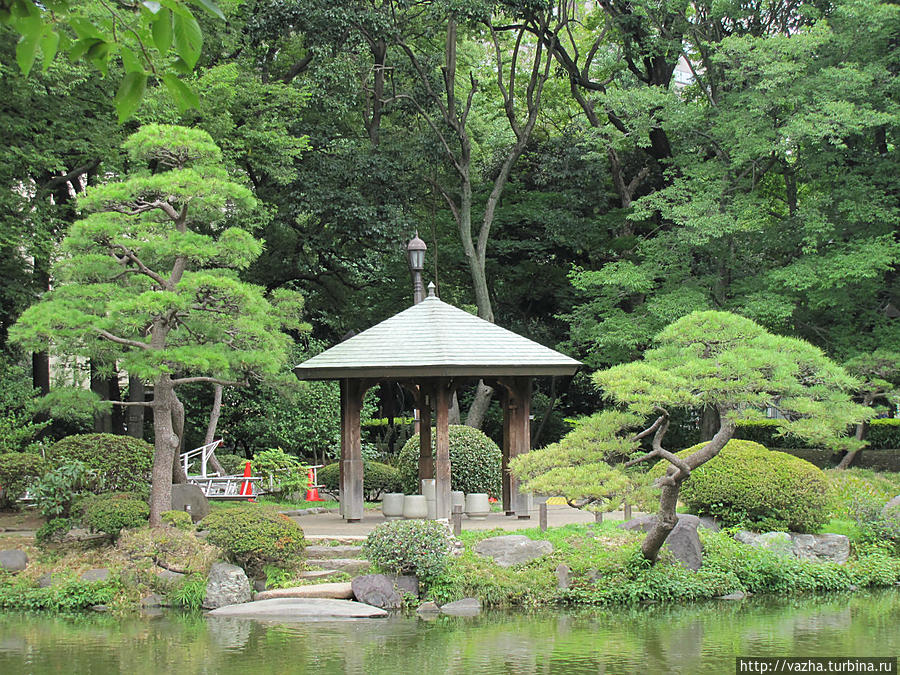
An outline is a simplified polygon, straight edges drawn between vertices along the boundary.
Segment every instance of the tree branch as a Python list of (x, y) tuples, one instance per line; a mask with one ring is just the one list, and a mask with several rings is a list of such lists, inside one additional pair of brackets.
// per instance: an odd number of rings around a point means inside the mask
[(120, 337), (109, 332), (103, 329), (96, 329), (96, 332), (102, 337), (109, 341), (119, 344), (147, 350), (151, 348), (148, 343), (143, 342)]
[(197, 376), (195, 377), (189, 377), (173, 379), (171, 380), (171, 384), (175, 386), (184, 384), (197, 383), (203, 382), (217, 384), (224, 386), (248, 386), (249, 382), (245, 380), (243, 381), (235, 381), (225, 380), (218, 378), (202, 376)]

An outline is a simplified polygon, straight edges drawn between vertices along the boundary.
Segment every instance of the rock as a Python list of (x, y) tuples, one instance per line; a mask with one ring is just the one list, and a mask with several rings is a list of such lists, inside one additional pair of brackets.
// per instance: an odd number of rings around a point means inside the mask
[(237, 566), (225, 563), (215, 563), (211, 568), (208, 579), (205, 599), (202, 607), (208, 609), (215, 609), (231, 605), (250, 602), (251, 598), (251, 590), (249, 581), (243, 569)]
[(316, 545), (306, 546), (304, 552), (307, 558), (320, 560), (321, 559), (350, 558), (361, 554), (362, 550), (361, 546), (346, 545), (326, 546)]
[(378, 574), (355, 577), (351, 582), (353, 595), (358, 601), (385, 609), (397, 609), (402, 606), (404, 592), (418, 598), (418, 579), (413, 576), (394, 576)]
[(62, 575), (58, 573), (46, 573), (38, 578), (36, 583), (39, 588), (45, 588), (63, 583)]
[[(696, 571), (702, 564), (702, 547), (697, 530), (700, 525), (700, 519), (696, 516), (688, 514), (677, 514), (677, 521), (676, 525), (667, 537), (664, 544), (681, 564), (687, 568)], [(631, 520), (621, 525), (623, 529), (634, 531), (638, 529), (648, 533), (656, 524), (656, 515), (645, 515)]]
[(846, 563), (850, 555), (850, 542), (848, 536), (829, 533), (817, 535), (790, 533), (793, 553), (797, 558), (816, 561), (831, 561), (840, 564)]
[(553, 548), (552, 544), (545, 540), (535, 541), (523, 535), (506, 535), (484, 539), (474, 547), (476, 553), (484, 557), (491, 557), (496, 564), (502, 567), (508, 567), (534, 560), (552, 552)]
[(159, 579), (163, 581), (166, 585), (170, 586), (179, 584), (184, 578), (185, 574), (176, 572), (163, 568), (156, 568), (157, 570), (156, 574)]
[(272, 589), (257, 593), (254, 597), (255, 601), (277, 598), (318, 598), (349, 599), (353, 597), (353, 593), (350, 581), (341, 583), (334, 583), (312, 584), (288, 588)]
[(209, 617), (235, 617), (265, 619), (276, 619), (280, 621), (300, 620), (305, 621), (309, 620), (339, 618), (377, 618), (384, 617), (388, 614), (385, 610), (349, 600), (276, 598), (222, 607), (208, 613)]
[(480, 615), (482, 607), (480, 600), (476, 598), (464, 598), (460, 600), (446, 604), (440, 607), (441, 614), (451, 616), (470, 617)]
[(186, 483), (172, 485), (171, 502), (171, 510), (186, 511), (190, 513), (192, 521), (196, 523), (209, 514), (210, 510), (209, 503), (207, 498), (200, 487), (196, 485)]
[(93, 605), (90, 609), (95, 612), (102, 613), (108, 612), (109, 610), (108, 606), (103, 604), (99, 604), (97, 605)]
[(900, 495), (897, 495), (887, 502), (881, 511), (880, 515), (887, 518), (889, 513), (896, 516), (900, 516)]
[(152, 594), (142, 598), (140, 602), (141, 608), (158, 608), (164, 606), (163, 598), (157, 594)]
[(434, 616), (440, 614), (440, 608), (437, 604), (432, 601), (428, 601), (423, 603), (415, 610), (418, 615), (423, 615)]
[(759, 534), (741, 530), (734, 535), (734, 539), (739, 542), (752, 546), (765, 549), (784, 556), (793, 555), (793, 544), (789, 533), (783, 532), (769, 532)]
[(555, 573), (558, 583), (558, 590), (567, 590), (570, 586), (571, 580), (570, 576), (571, 570), (568, 565), (562, 563), (557, 566)]
[(715, 519), (709, 516), (702, 516), (698, 518), (698, 527), (701, 527), (705, 529), (708, 529), (714, 532), (719, 532), (721, 529), (720, 525), (715, 521)]
[(327, 565), (329, 570), (333, 570), (345, 572), (351, 575), (355, 575), (367, 572), (370, 566), (369, 561), (365, 560), (349, 558), (336, 558), (319, 561), (309, 561), (313, 564), (321, 566)]
[(28, 561), (28, 557), (25, 552), (17, 549), (0, 550), (0, 569), (7, 571), (14, 572), (22, 571), (26, 569)]
[(715, 599), (734, 601), (742, 600), (749, 596), (741, 590), (736, 592), (721, 596), (717, 596), (717, 598)]
[(97, 568), (95, 569), (91, 569), (84, 572), (80, 575), (80, 580), (90, 582), (107, 581), (110, 577), (110, 571), (105, 568)]
[(266, 579), (254, 579), (252, 583), (253, 590), (257, 593), (263, 592), (267, 590), (267, 583)]

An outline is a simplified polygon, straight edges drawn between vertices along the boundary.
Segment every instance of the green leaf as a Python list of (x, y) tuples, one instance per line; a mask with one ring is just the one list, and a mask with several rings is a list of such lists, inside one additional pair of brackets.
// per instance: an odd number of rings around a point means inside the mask
[(43, 70), (46, 71), (54, 59), (59, 47), (60, 41), (60, 35), (51, 29), (47, 32), (45, 32), (40, 42), (40, 45), (43, 56)]
[(177, 53), (192, 70), (200, 57), (203, 41), (202, 32), (194, 16), (187, 16), (180, 14), (174, 14), (174, 46)]
[(161, 55), (165, 56), (171, 47), (173, 38), (173, 15), (171, 10), (166, 9), (158, 13), (151, 26), (153, 40), (156, 47)]
[(220, 19), (225, 21), (225, 16), (221, 9), (216, 4), (210, 0), (191, 0), (193, 3), (203, 7), (206, 11)]
[(43, 31), (43, 25), (39, 16), (31, 16), (19, 21), (19, 29), (22, 35), (16, 47), (16, 59), (23, 75), (27, 76), (32, 68), (41, 36)]
[(175, 75), (171, 73), (167, 73), (163, 75), (163, 80), (170, 94), (178, 107), (180, 113), (184, 113), (191, 108), (199, 109), (199, 98), (196, 92)]
[(146, 86), (147, 77), (145, 73), (141, 72), (128, 72), (122, 79), (114, 100), (120, 124), (129, 118), (137, 109), (143, 96)]
[(122, 59), (123, 66), (126, 72), (144, 72), (144, 67), (138, 55), (130, 48), (120, 45), (119, 51)]

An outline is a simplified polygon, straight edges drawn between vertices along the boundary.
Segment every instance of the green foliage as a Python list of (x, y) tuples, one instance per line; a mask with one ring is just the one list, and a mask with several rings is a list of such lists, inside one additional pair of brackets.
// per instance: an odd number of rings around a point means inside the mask
[[(280, 447), (276, 449), (263, 451), (254, 455), (251, 465), (255, 474), (273, 482), (273, 487), (271, 491), (283, 494), (292, 494), (306, 489), (308, 482), (306, 468), (298, 459), (285, 453)], [(265, 489), (268, 483), (263, 483)]]
[(880, 448), (888, 448), (893, 449), (900, 448), (900, 419), (896, 418), (878, 418), (869, 421), (866, 438), (869, 447), (877, 449)]
[(60, 464), (55, 468), (47, 473), (34, 485), (33, 496), (40, 513), (46, 517), (68, 517), (77, 501), (88, 494), (102, 492), (104, 488), (103, 476), (83, 462), (76, 460), (72, 460)]
[[(364, 460), (363, 481), (364, 500), (369, 501), (377, 501), (384, 493), (401, 491), (401, 481), (400, 472), (396, 467), (378, 462)], [(333, 494), (337, 494), (339, 487), (339, 463), (335, 462), (317, 470), (317, 479), (324, 489)]]
[(134, 491), (143, 492), (147, 490), (153, 458), (153, 447), (145, 441), (127, 436), (108, 434), (83, 434), (67, 437), (53, 444), (47, 451), (47, 458), (54, 466), (71, 461), (80, 461), (103, 477), (103, 486), (105, 490), (116, 491)]
[(173, 590), (168, 594), (168, 598), (183, 608), (195, 611), (201, 609), (206, 593), (207, 581), (204, 575), (193, 573), (184, 578), (178, 587)]
[(72, 521), (68, 518), (51, 518), (35, 532), (35, 542), (40, 547), (46, 546), (47, 544), (60, 542), (72, 528)]
[(0, 580), (0, 609), (11, 611), (26, 611), (47, 610), (61, 612), (87, 609), (95, 605), (106, 604), (112, 600), (119, 586), (118, 581), (108, 581), (88, 582), (75, 579), (70, 579), (60, 584), (56, 584), (43, 588), (34, 587), (24, 579)]
[(11, 453), (0, 454), (0, 488), (2, 488), (2, 498), (0, 498), (0, 508), (9, 508), (15, 505), (16, 500), (18, 500), (32, 484), (41, 479), (49, 467), (48, 463), (38, 454), (30, 452), (13, 452)]
[[(25, 369), (0, 356), (0, 455), (32, 449), (32, 441), (38, 433), (48, 426), (48, 422), (34, 422), (34, 400), (35, 392), (32, 388)], [(4, 484), (0, 474), (0, 486)]]
[(162, 522), (172, 527), (183, 530), (192, 531), (194, 530), (194, 525), (189, 512), (172, 510), (160, 513)]
[(877, 473), (871, 470), (860, 469), (851, 467), (845, 470), (828, 470), (824, 472), (829, 485), (832, 498), (832, 513), (839, 518), (852, 518), (856, 500), (870, 501), (883, 504), (893, 497), (900, 493), (900, 474), (882, 473)]
[(252, 578), (263, 572), (265, 565), (269, 564), (287, 568), (296, 564), (302, 555), (305, 545), (302, 529), (292, 520), (284, 515), (260, 506), (246, 506), (211, 513), (201, 521), (203, 527), (209, 530), (208, 541), (224, 550), (229, 559), (242, 566)]
[[(487, 493), (491, 496), (499, 498), (501, 491), (501, 468), (502, 454), (498, 446), (479, 430), (463, 425), (449, 425), (449, 450), (451, 469), (451, 490), (460, 490), (466, 493)], [(399, 471), (403, 490), (407, 495), (419, 493), (418, 478), (419, 434), (411, 437), (403, 447), (398, 456), (396, 465)], [(435, 432), (433, 428), (432, 433), (432, 454), (435, 452)]]
[(228, 475), (234, 475), (243, 473), (247, 461), (247, 458), (240, 455), (229, 453), (216, 453), (216, 457), (225, 470)]
[(363, 547), (363, 551), (368, 560), (380, 570), (389, 574), (411, 574), (417, 576), (419, 580), (426, 584), (443, 573), (447, 566), (451, 547), (451, 535), (445, 524), (434, 521), (422, 520), (400, 520), (380, 524), (369, 534)]
[[(823, 472), (809, 462), (785, 453), (770, 450), (750, 441), (730, 440), (717, 456), (692, 471), (691, 475), (682, 485), (680, 498), (694, 514), (712, 516), (728, 527), (738, 526), (759, 530), (787, 530), (799, 532), (815, 532), (828, 519), (831, 496), (828, 483)], [(668, 466), (668, 462), (661, 462), (651, 470), (651, 475), (661, 476)], [(703, 443), (678, 453), (679, 457), (686, 457), (701, 448)]]
[(111, 494), (95, 495), (85, 499), (80, 506), (82, 513), (81, 519), (82, 523), (92, 530), (106, 533), (114, 540), (118, 538), (122, 529), (133, 529), (146, 524), (149, 517), (149, 507), (144, 500), (136, 499), (127, 493), (109, 493)]
[(865, 540), (887, 546), (893, 546), (895, 554), (900, 553), (900, 504), (895, 505), (891, 508), (886, 508), (886, 502), (875, 497), (864, 495), (855, 496), (851, 504), (850, 513)]

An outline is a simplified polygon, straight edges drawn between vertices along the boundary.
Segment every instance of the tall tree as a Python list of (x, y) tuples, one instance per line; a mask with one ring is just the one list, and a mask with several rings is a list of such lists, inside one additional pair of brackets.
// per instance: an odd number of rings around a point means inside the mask
[(132, 170), (126, 180), (95, 186), (79, 198), (79, 207), (89, 215), (74, 225), (62, 245), (65, 256), (57, 266), (59, 285), (39, 303), (26, 310), (10, 334), (22, 344), (50, 346), (62, 353), (115, 358), (128, 373), (152, 384), (152, 399), (147, 402), (112, 402), (121, 406), (147, 405), (153, 409), (155, 445), (151, 500), (151, 525), (159, 526), (161, 513), (170, 507), (172, 474), (184, 426), (183, 407), (175, 394), (178, 386), (201, 381), (232, 387), (278, 371), (283, 366), (289, 339), (282, 328), (305, 329), (299, 321), (300, 297), (282, 290), (267, 300), (260, 288), (241, 281), (237, 275), (261, 252), (262, 244), (236, 222), (257, 204), (249, 190), (233, 180), (221, 166), (221, 152), (206, 132), (180, 127), (147, 125), (125, 142)]

